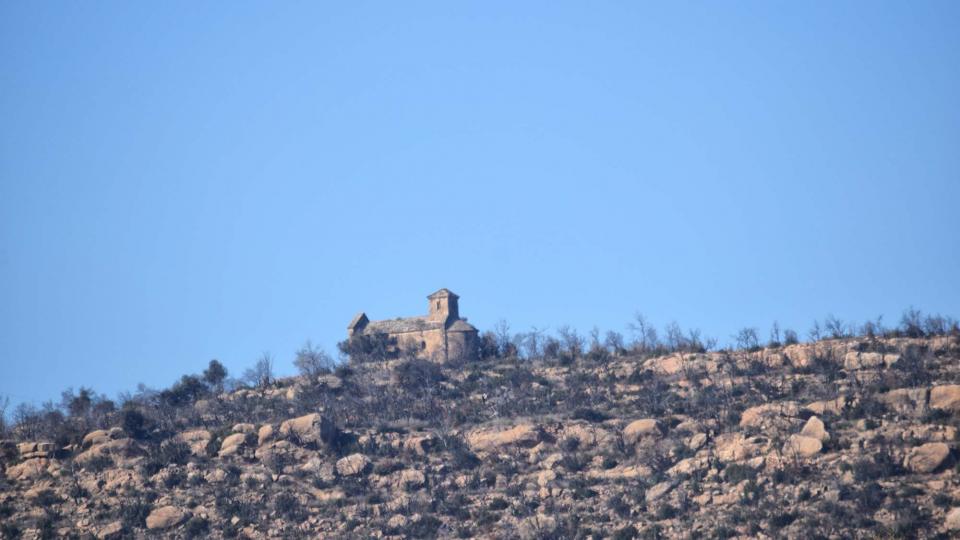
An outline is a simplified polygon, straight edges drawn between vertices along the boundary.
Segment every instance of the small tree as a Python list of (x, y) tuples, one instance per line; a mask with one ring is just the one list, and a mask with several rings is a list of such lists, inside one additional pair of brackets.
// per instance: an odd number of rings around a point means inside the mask
[(223, 382), (228, 377), (228, 372), (224, 365), (215, 359), (211, 359), (207, 368), (203, 373), (203, 380), (218, 392), (222, 390)]
[(294, 363), (300, 374), (307, 377), (315, 378), (320, 375), (330, 373), (335, 365), (334, 360), (324, 351), (318, 347), (316, 347), (308, 340), (296, 353), (296, 357)]

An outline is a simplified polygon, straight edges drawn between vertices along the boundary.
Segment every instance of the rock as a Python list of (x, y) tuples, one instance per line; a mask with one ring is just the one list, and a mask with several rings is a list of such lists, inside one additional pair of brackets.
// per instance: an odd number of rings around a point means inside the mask
[(889, 391), (878, 396), (879, 400), (898, 413), (904, 415), (919, 416), (923, 415), (926, 411), (928, 396), (928, 392), (926, 388), (902, 388)]
[(792, 422), (790, 419), (796, 417), (800, 411), (797, 403), (790, 401), (768, 403), (746, 409), (741, 416), (740, 427), (744, 428), (749, 427), (754, 427), (758, 428), (767, 427), (785, 427)]
[(809, 418), (801, 431), (801, 435), (817, 439), (822, 442), (827, 442), (830, 438), (830, 436), (826, 430), (823, 422), (816, 415)]
[(625, 443), (629, 445), (636, 444), (641, 438), (648, 437), (659, 437), (662, 435), (657, 420), (649, 418), (645, 419), (636, 420), (628, 424), (623, 430), (623, 438)]
[(318, 384), (334, 390), (342, 387), (343, 385), (342, 379), (341, 379), (335, 375), (329, 374), (325, 375), (320, 375), (317, 379)]
[(109, 441), (92, 447), (76, 456), (75, 461), (80, 464), (84, 464), (95, 458), (106, 456), (121, 461), (125, 458), (140, 453), (140, 449), (132, 439), (126, 438)]
[(255, 426), (251, 423), (237, 423), (232, 428), (233, 433), (244, 433), (242, 434), (253, 433), (255, 430)]
[(33, 458), (25, 460), (21, 463), (7, 467), (6, 472), (7, 478), (11, 480), (31, 480), (39, 477), (47, 473), (50, 466), (50, 461), (45, 458)]
[(632, 479), (639, 478), (645, 478), (650, 476), (653, 472), (650, 468), (643, 465), (630, 465), (628, 466), (620, 465), (610, 469), (590, 470), (587, 474), (588, 478), (592, 478), (608, 480)]
[(467, 434), (466, 440), (469, 446), (475, 451), (490, 451), (502, 447), (512, 445), (527, 447), (535, 446), (541, 440), (541, 433), (538, 427), (532, 424), (520, 424), (508, 429), (488, 428), (480, 428)]
[(154, 510), (147, 516), (146, 521), (147, 529), (166, 529), (178, 525), (187, 519), (188, 513), (183, 509), (173, 506), (164, 506)]
[(652, 502), (658, 500), (672, 490), (676, 484), (674, 481), (664, 481), (655, 485), (646, 491), (645, 498), (647, 502)]
[(430, 434), (419, 434), (417, 435), (412, 435), (402, 442), (402, 447), (406, 450), (422, 456), (426, 455), (436, 442), (436, 437)]
[(35, 452), (37, 448), (37, 442), (22, 442), (17, 444), (18, 454), (21, 456)]
[(88, 448), (95, 445), (104, 443), (110, 440), (110, 436), (108, 430), (95, 430), (84, 436), (81, 445), (82, 448)]
[(193, 455), (199, 456), (203, 456), (207, 455), (207, 447), (212, 437), (209, 431), (202, 429), (184, 431), (176, 435), (175, 439), (188, 445)]
[(606, 430), (600, 427), (584, 423), (577, 422), (563, 426), (556, 438), (559, 440), (566, 438), (572, 438), (578, 440), (581, 447), (608, 447), (612, 445), (614, 441), (614, 436)]
[(551, 470), (542, 470), (537, 475), (537, 484), (542, 488), (548, 487), (557, 479), (557, 475), (555, 471)]
[(678, 355), (672, 355), (672, 356), (652, 358), (646, 361), (643, 365), (645, 368), (650, 369), (659, 374), (670, 375), (680, 372), (683, 368), (683, 359)]
[(336, 428), (330, 420), (317, 413), (314, 413), (287, 420), (281, 423), (279, 431), (280, 436), (302, 443), (319, 442), (331, 439), (335, 433)]
[(689, 438), (687, 442), (687, 446), (690, 450), (695, 452), (704, 446), (708, 440), (708, 436), (704, 433), (700, 432), (693, 435)]
[(98, 539), (105, 540), (111, 540), (122, 537), (123, 525), (121, 521), (117, 520), (112, 522), (101, 528), (97, 531), (96, 536)]
[(716, 437), (715, 444), (717, 458), (724, 462), (731, 462), (740, 461), (754, 457), (760, 454), (763, 448), (758, 438), (748, 438), (741, 433), (725, 433)]
[(336, 471), (342, 476), (351, 476), (363, 474), (368, 468), (370, 464), (370, 460), (363, 454), (356, 453), (340, 459), (336, 463)]
[(537, 539), (544, 538), (545, 531), (553, 531), (557, 526), (557, 519), (551, 516), (541, 513), (530, 516), (520, 520), (517, 527), (519, 532), (519, 538), (526, 540), (529, 539)]
[(821, 440), (813, 437), (801, 435), (791, 435), (786, 445), (786, 452), (793, 452), (804, 457), (812, 457), (820, 453), (823, 447)]
[(862, 352), (850, 351), (844, 355), (844, 365), (845, 369), (852, 370), (885, 367), (889, 367), (896, 363), (900, 358), (898, 354), (893, 353), (887, 354), (875, 352)]
[(936, 470), (946, 461), (950, 454), (950, 450), (946, 443), (939, 442), (927, 443), (912, 449), (905, 460), (905, 466), (910, 470), (916, 473), (930, 473)]
[(930, 391), (930, 395), (929, 404), (930, 408), (943, 410), (951, 412), (955, 412), (960, 411), (960, 385), (944, 385), (933, 387)]
[(395, 514), (388, 520), (387, 525), (388, 527), (396, 529), (400, 529), (404, 527), (408, 524), (408, 518), (401, 514)]
[(225, 457), (237, 454), (244, 444), (246, 436), (244, 433), (235, 433), (225, 438), (222, 442), (220, 450), (218, 455), (221, 457)]
[(396, 473), (395, 485), (398, 489), (407, 490), (411, 490), (420, 488), (424, 486), (426, 482), (425, 475), (421, 471), (413, 469), (407, 469)]
[(847, 400), (843, 395), (837, 398), (832, 400), (817, 401), (809, 404), (804, 408), (818, 415), (830, 414), (837, 415), (841, 414), (846, 406)]
[(954, 507), (947, 513), (945, 518), (944, 525), (945, 528), (950, 531), (960, 531), (960, 507)]
[(258, 431), (258, 446), (263, 446), (267, 442), (273, 439), (274, 435), (274, 430), (273, 426), (269, 424), (264, 424)]

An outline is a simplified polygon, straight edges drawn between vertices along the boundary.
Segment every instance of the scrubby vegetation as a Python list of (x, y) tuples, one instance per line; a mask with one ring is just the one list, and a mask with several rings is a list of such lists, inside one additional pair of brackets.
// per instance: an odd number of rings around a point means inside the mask
[(0, 448), (0, 538), (75, 536), (121, 537), (145, 533), (181, 537), (474, 537), (512, 538), (951, 537), (960, 529), (960, 481), (956, 450), (960, 417), (960, 331), (955, 320), (908, 310), (894, 329), (877, 320), (853, 326), (831, 316), (811, 327), (809, 343), (775, 324), (765, 341), (753, 327), (738, 331), (729, 347), (672, 323), (659, 333), (643, 316), (636, 316), (629, 340), (615, 332), (592, 331), (585, 337), (572, 329), (513, 333), (505, 322), (482, 335), (480, 361), (443, 365), (421, 360), (373, 335), (339, 345), (351, 361), (339, 363), (308, 343), (295, 356), (299, 377), (277, 378), (268, 353), (236, 381), (218, 361), (158, 392), (144, 387), (115, 401), (86, 388), (64, 392), (59, 403), (16, 407)]

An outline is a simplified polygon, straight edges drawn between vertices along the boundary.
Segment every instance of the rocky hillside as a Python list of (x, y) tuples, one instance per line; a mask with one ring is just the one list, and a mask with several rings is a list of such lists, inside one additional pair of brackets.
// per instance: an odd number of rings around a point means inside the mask
[(219, 393), (190, 392), (173, 400), (142, 394), (104, 417), (102, 428), (65, 440), (43, 436), (3, 442), (0, 481), (0, 535), (4, 538), (70, 537), (355, 538), (794, 538), (957, 537), (960, 533), (960, 471), (956, 463), (960, 418), (960, 336), (922, 338), (853, 338), (760, 349), (653, 356), (619, 351), (543, 360), (491, 359), (471, 364), (441, 366), (411, 359), (344, 367), (329, 374), (276, 381), (262, 387)]

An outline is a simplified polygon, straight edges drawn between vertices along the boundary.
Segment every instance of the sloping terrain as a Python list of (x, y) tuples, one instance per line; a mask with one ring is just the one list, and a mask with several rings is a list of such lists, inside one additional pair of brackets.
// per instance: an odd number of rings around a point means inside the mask
[(470, 364), (441, 366), (413, 359), (343, 367), (330, 374), (277, 381), (260, 388), (221, 393), (133, 397), (120, 410), (107, 414), (99, 429), (57, 442), (54, 437), (4, 441), (0, 487), (0, 535), (4, 538), (68, 537), (355, 538), (383, 537), (582, 538), (948, 538), (960, 535), (960, 478), (956, 461), (960, 415), (960, 336), (948, 335), (928, 338), (851, 338), (744, 351), (651, 355), (599, 351), (547, 360), (491, 359)]

